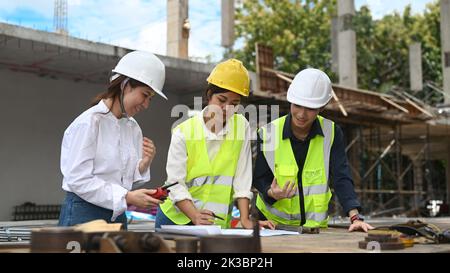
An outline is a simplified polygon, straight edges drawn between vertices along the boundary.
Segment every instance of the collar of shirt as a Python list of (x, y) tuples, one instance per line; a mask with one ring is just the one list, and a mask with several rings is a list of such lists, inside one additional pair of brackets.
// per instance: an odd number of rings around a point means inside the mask
[(222, 130), (217, 133), (214, 133), (207, 127), (203, 117), (206, 109), (206, 106), (201, 112), (197, 114), (201, 121), (205, 134), (205, 138), (209, 140), (213, 140), (222, 139), (222, 137), (226, 135), (233, 124), (233, 119), (231, 118), (229, 118), (222, 129)]
[[(286, 121), (283, 128), (283, 139), (285, 139), (289, 138), (292, 140), (298, 140), (294, 135), (292, 131), (291, 123), (292, 117), (290, 112), (286, 117)], [(325, 136), (324, 135), (319, 121), (317, 117), (313, 123), (307, 137), (304, 141), (307, 141), (313, 138), (317, 135)]]

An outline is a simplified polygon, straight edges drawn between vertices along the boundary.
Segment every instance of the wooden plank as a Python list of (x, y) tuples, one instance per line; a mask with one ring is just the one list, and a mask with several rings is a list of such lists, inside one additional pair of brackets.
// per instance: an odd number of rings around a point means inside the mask
[(383, 96), (380, 96), (381, 99), (386, 102), (400, 110), (404, 112), (409, 114), (409, 111), (405, 108), (401, 106), (393, 101)]
[(333, 98), (337, 103), (340, 110), (343, 115), (343, 116), (348, 117), (348, 114), (342, 103), (340, 101), (338, 97), (332, 88), (332, 94)]
[(279, 93), (279, 90), (277, 88), (277, 79), (275, 75), (263, 69), (265, 67), (269, 68), (273, 68), (274, 64), (274, 60), (273, 53), (272, 49), (263, 45), (256, 43), (256, 59), (257, 73), (259, 81), (259, 86), (261, 91), (268, 91), (276, 93)]
[(292, 78), (296, 77), (295, 76), (294, 74), (288, 73), (283, 71), (277, 70), (267, 67), (263, 67), (263, 70), (269, 72), (271, 72), (275, 74), (280, 74), (287, 77)]
[(426, 110), (421, 107), (409, 99), (407, 98), (404, 99), (410, 104), (416, 108), (424, 114), (432, 118), (435, 116), (433, 115)]
[(293, 80), (292, 79), (285, 76), (281, 74), (275, 72), (275, 75), (281, 79), (289, 83), (292, 83)]

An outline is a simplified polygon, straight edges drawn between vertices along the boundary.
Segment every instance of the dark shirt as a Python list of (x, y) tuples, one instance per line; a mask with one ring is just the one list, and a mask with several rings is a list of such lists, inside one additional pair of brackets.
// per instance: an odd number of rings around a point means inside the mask
[[(354, 190), (354, 186), (345, 151), (345, 144), (342, 129), (335, 123), (335, 132), (334, 139), (331, 150), (330, 161), (330, 184), (334, 189), (339, 201), (347, 215), (350, 210), (357, 209), (361, 213), (361, 206)], [(290, 139), (292, 149), (299, 169), (298, 178), (300, 206), (302, 217), (301, 223), (302, 225), (306, 222), (305, 215), (302, 182), (302, 172), (311, 139), (318, 135), (323, 136), (323, 132), (318, 119), (313, 122), (311, 129), (306, 139), (302, 141), (296, 138), (293, 133), (291, 127), (291, 114), (288, 114), (283, 130), (283, 139)], [(267, 203), (271, 205), (277, 201), (266, 194), (271, 186), (274, 176), (261, 150), (262, 142), (258, 133), (257, 150), (258, 152), (255, 164), (255, 169), (253, 179), (253, 185), (260, 193)]]

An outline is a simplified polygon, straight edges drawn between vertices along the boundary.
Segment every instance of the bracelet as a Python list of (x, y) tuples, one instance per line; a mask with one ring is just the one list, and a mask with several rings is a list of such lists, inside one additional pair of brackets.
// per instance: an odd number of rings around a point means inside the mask
[(353, 222), (360, 219), (358, 215), (359, 214), (357, 214), (353, 215), (350, 219), (351, 223), (353, 224)]

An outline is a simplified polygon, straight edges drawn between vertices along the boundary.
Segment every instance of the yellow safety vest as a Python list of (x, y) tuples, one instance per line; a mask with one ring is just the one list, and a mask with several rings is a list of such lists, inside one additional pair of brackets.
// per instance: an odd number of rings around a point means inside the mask
[[(232, 218), (231, 214), (233, 206), (233, 182), (242, 145), (245, 138), (245, 117), (241, 115), (236, 114), (229, 120), (233, 119), (234, 126), (228, 130), (217, 154), (211, 162), (206, 149), (206, 144), (201, 117), (195, 116), (187, 120), (176, 127), (180, 129), (185, 138), (187, 157), (187, 164), (186, 185), (193, 199), (193, 203), (197, 209), (205, 209), (210, 210), (218, 216), (223, 217), (224, 221), (216, 218), (214, 224), (219, 225), (224, 228), (229, 228)], [(192, 221), (174, 205), (169, 198), (161, 205), (161, 209), (170, 220), (179, 225), (184, 225)]]
[[(329, 167), (331, 148), (334, 138), (334, 122), (319, 116), (318, 117), (324, 136), (316, 135), (310, 142), (308, 152), (304, 164), (302, 174), (302, 182), (306, 220), (305, 227), (315, 228), (320, 227), (325, 229), (328, 225), (328, 206), (332, 195), (328, 185), (329, 173)], [(283, 130), (286, 119), (286, 115), (276, 120), (261, 128), (259, 133), (262, 134), (263, 145), (262, 150), (265, 158), (274, 175), (277, 180), (277, 184), (282, 188), (289, 181), (294, 181), (298, 187), (298, 173), (299, 169), (292, 149), (290, 139), (283, 139)], [(278, 200), (273, 205), (269, 205), (259, 193), (256, 204), (258, 208), (264, 215), (268, 219), (280, 224), (289, 225), (300, 225), (301, 217), (299, 191), (291, 198)]]

